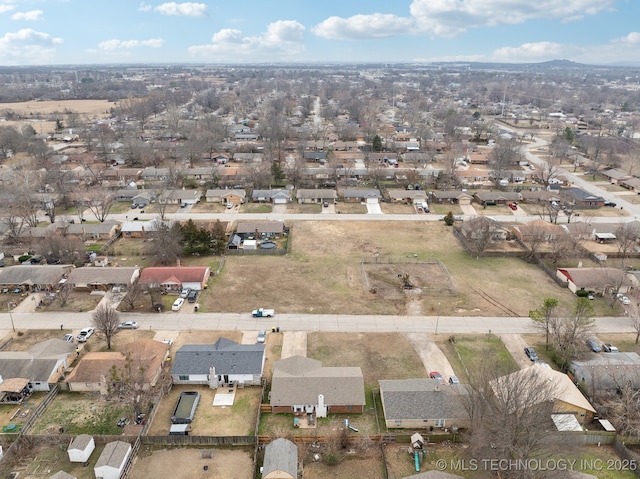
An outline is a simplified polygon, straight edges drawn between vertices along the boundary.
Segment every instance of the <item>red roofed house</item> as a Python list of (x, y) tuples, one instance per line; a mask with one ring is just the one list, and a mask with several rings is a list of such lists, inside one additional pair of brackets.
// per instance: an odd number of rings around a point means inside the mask
[(177, 292), (184, 288), (199, 291), (206, 288), (206, 284), (210, 276), (210, 268), (202, 266), (174, 266), (172, 267), (148, 267), (143, 269), (138, 282), (144, 287), (158, 287), (167, 292)]

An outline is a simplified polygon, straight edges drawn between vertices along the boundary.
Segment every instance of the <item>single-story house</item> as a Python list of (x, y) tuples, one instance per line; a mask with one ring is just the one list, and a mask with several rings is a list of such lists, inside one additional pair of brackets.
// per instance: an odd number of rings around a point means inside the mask
[(176, 266), (172, 267), (145, 267), (140, 274), (139, 283), (145, 287), (158, 287), (167, 292), (171, 291), (177, 292), (184, 288), (200, 291), (200, 290), (205, 289), (210, 276), (210, 268), (203, 266)]
[(502, 390), (508, 395), (507, 388), (502, 389), (500, 385), (517, 384), (521, 387), (536, 387), (543, 383), (549, 385), (549, 397), (540, 396), (537, 400), (553, 403), (552, 412), (556, 414), (572, 414), (580, 424), (589, 423), (596, 412), (594, 408), (572, 381), (568, 375), (542, 364), (535, 364), (524, 368), (490, 382), (495, 395), (500, 395)]
[(434, 201), (440, 204), (447, 203), (453, 204), (468, 205), (470, 204), (473, 198), (469, 193), (458, 190), (447, 190), (445, 191), (435, 190), (430, 193)]
[(238, 221), (235, 233), (244, 239), (251, 239), (250, 237), (256, 238), (261, 237), (273, 237), (277, 238), (282, 236), (284, 232), (284, 223), (281, 221)]
[(120, 221), (104, 221), (106, 222), (90, 223), (68, 224), (64, 229), (66, 235), (79, 238), (83, 241), (94, 240), (104, 240), (111, 239), (119, 233), (120, 229)]
[(303, 156), (304, 160), (312, 162), (319, 162), (323, 163), (326, 161), (327, 157), (327, 153), (324, 151), (308, 151), (303, 153)]
[(213, 344), (190, 344), (182, 346), (175, 354), (171, 372), (171, 376), (174, 384), (208, 385), (212, 389), (226, 385), (261, 385), (265, 358), (265, 344), (240, 344), (225, 338), (220, 338)]
[(80, 434), (72, 440), (67, 450), (69, 461), (83, 463), (89, 460), (90, 457), (95, 448), (95, 442), (93, 436), (86, 434)]
[(252, 201), (257, 202), (269, 202), (275, 204), (285, 204), (290, 202), (291, 198), (290, 192), (287, 190), (276, 189), (274, 190), (253, 190), (251, 196)]
[(605, 178), (612, 184), (619, 184), (622, 180), (626, 180), (632, 178), (632, 176), (619, 170), (611, 168), (611, 169), (602, 170), (598, 172), (601, 176)]
[(558, 268), (555, 275), (562, 281), (567, 284), (568, 288), (575, 294), (578, 290), (593, 291), (601, 294), (616, 293), (627, 293), (633, 285), (632, 280), (627, 273), (619, 269), (610, 267), (597, 267), (587, 268)]
[(606, 353), (595, 355), (589, 360), (573, 360), (569, 369), (575, 383), (581, 387), (589, 397), (594, 398), (600, 396), (618, 393), (621, 388), (628, 384), (635, 390), (640, 389), (640, 356), (634, 352), (621, 352), (617, 353)]
[(299, 203), (303, 204), (308, 203), (324, 203), (325, 201), (332, 204), (337, 200), (337, 191), (333, 189), (298, 189), (296, 193), (296, 197)]
[[(142, 238), (146, 237), (148, 233), (158, 231), (159, 227), (163, 224), (162, 220), (157, 219), (150, 221), (139, 221), (135, 219), (131, 221), (123, 223), (121, 227), (122, 236), (125, 238)], [(167, 226), (171, 226), (171, 222), (169, 220), (164, 222)]]
[(345, 189), (341, 191), (341, 195), (345, 202), (365, 202), (369, 200), (379, 200), (382, 196), (378, 189)]
[(94, 467), (94, 474), (97, 479), (120, 479), (122, 473), (128, 460), (132, 450), (131, 444), (121, 441), (115, 441), (107, 444)]
[(284, 438), (278, 438), (268, 444), (265, 448), (264, 458), (262, 470), (262, 479), (298, 479), (298, 449), (296, 443)]
[(139, 384), (140, 389), (147, 390), (155, 385), (160, 377), (163, 364), (168, 354), (169, 346), (162, 342), (149, 339), (142, 339), (125, 345), (120, 352), (113, 351), (107, 352), (89, 352), (85, 354), (65, 380), (70, 391), (81, 392), (98, 392), (103, 395), (107, 395), (114, 386), (111, 374), (114, 366), (122, 376), (127, 367), (132, 366), (133, 370), (131, 380)]
[(322, 362), (301, 356), (297, 355), (275, 362), (273, 368), (270, 403), (272, 412), (277, 413), (284, 412), (288, 413), (312, 415), (319, 417), (326, 417), (328, 413), (362, 413), (365, 405), (364, 384), (363, 374), (360, 367), (323, 367)]
[(206, 191), (205, 197), (207, 202), (221, 203), (225, 204), (229, 203), (238, 204), (244, 204), (246, 197), (246, 191), (243, 189), (210, 189)]
[(131, 202), (133, 198), (137, 195), (139, 190), (136, 188), (126, 188), (124, 189), (120, 189), (115, 192), (115, 197), (116, 201), (121, 202)]
[(156, 200), (156, 192), (152, 190), (137, 190), (136, 195), (131, 198), (132, 205), (136, 205), (139, 207), (144, 207)]
[(481, 191), (474, 194), (474, 199), (480, 204), (485, 206), (490, 205), (506, 205), (511, 202), (518, 201), (522, 201), (522, 196), (517, 192), (510, 192), (488, 191)]
[(459, 227), (461, 235), (471, 241), (478, 239), (479, 241), (486, 231), (490, 236), (490, 241), (502, 241), (507, 239), (509, 231), (503, 224), (485, 216), (480, 216), (470, 221), (463, 222)]
[(379, 380), (381, 399), (387, 428), (417, 428), (421, 429), (448, 428), (455, 426), (465, 428), (469, 426), (469, 417), (462, 401), (463, 396), (468, 395), (468, 388), (464, 385), (454, 385), (442, 384), (438, 379), (407, 379), (405, 380)]
[(400, 202), (408, 204), (413, 204), (417, 202), (427, 202), (427, 193), (423, 190), (417, 190), (395, 189), (389, 189), (387, 193), (391, 202), (396, 203)]
[(536, 240), (540, 238), (547, 242), (553, 241), (567, 234), (567, 231), (560, 225), (550, 223), (541, 219), (537, 219), (522, 225), (518, 225), (514, 226), (512, 231), (517, 238), (524, 242), (529, 241)]
[(23, 291), (53, 291), (57, 289), (60, 282), (73, 268), (73, 265), (17, 265), (3, 268), (0, 272), (0, 290), (13, 290), (20, 289)]
[(135, 282), (139, 275), (139, 267), (90, 267), (83, 267), (72, 270), (67, 279), (66, 284), (70, 285), (77, 291), (83, 290), (86, 291), (95, 291), (93, 290), (106, 291), (110, 290), (114, 287), (119, 287), (126, 288)]
[(632, 191), (640, 191), (640, 178), (635, 177), (631, 177), (629, 178), (620, 180), (618, 183), (621, 186), (628, 189)]
[(170, 170), (167, 168), (156, 168), (150, 167), (142, 170), (141, 178), (146, 181), (164, 181), (169, 178)]
[(586, 191), (576, 187), (572, 188), (566, 188), (561, 190), (564, 196), (569, 199), (570, 204), (575, 208), (592, 209), (599, 208), (604, 206), (605, 199), (600, 196), (594, 195)]
[(158, 197), (158, 202), (161, 204), (180, 204), (193, 205), (200, 202), (201, 194), (201, 190), (192, 190), (174, 189), (172, 190), (163, 190)]
[(64, 372), (76, 358), (76, 345), (56, 338), (35, 344), (27, 351), (0, 351), (0, 379), (5, 380), (16, 378), (20, 378), (29, 380), (28, 387), (30, 391), (50, 391), (50, 385), (58, 382)]

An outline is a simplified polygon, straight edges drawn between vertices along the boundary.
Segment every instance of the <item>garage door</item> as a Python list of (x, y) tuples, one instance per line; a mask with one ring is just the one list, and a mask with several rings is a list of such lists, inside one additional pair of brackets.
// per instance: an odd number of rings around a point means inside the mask
[(378, 202), (379, 202), (377, 198), (367, 198), (366, 204), (378, 204)]
[(287, 203), (287, 199), (283, 198), (277, 198), (275, 199), (274, 200), (274, 204), (285, 204)]

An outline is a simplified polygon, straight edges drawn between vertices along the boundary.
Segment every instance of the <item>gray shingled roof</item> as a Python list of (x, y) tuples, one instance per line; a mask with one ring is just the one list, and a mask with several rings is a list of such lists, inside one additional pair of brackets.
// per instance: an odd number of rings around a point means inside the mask
[(72, 284), (99, 284), (103, 285), (116, 284), (130, 284), (134, 274), (139, 268), (133, 267), (81, 267), (73, 270), (69, 275), (68, 282)]
[(69, 450), (74, 449), (84, 451), (90, 443), (94, 436), (87, 434), (80, 434), (74, 438), (69, 447)]
[(94, 469), (106, 466), (118, 469), (121, 467), (125, 460), (131, 449), (131, 445), (129, 443), (121, 441), (115, 441), (107, 444), (95, 465)]
[(385, 417), (386, 420), (447, 419), (462, 418), (467, 416), (459, 397), (469, 393), (464, 385), (444, 385), (435, 379), (407, 379), (405, 380), (383, 380), (379, 381)]
[(20, 351), (0, 351), (0, 370), (1, 374), (4, 379), (15, 378), (22, 378), (42, 382), (47, 382), (54, 371), (59, 360), (65, 358), (67, 355), (75, 350), (76, 346), (61, 339), (51, 339), (44, 342), (36, 344), (28, 352)]
[(182, 346), (176, 353), (171, 371), (171, 375), (202, 374), (209, 374), (210, 368), (215, 366), (216, 374), (250, 374), (257, 375), (262, 374), (263, 360), (265, 344), (239, 344), (225, 338), (221, 338), (214, 344), (194, 344)]
[(63, 276), (72, 266), (70, 265), (18, 265), (5, 268), (0, 272), (0, 285), (18, 285), (22, 284), (41, 285), (50, 285), (57, 284)]
[(296, 444), (289, 440), (284, 438), (280, 438), (273, 441), (266, 446), (263, 465), (262, 478), (270, 473), (276, 471), (282, 471), (288, 474), (293, 478), (297, 478), (297, 467), (298, 463), (297, 454), (298, 453)]
[(270, 406), (286, 406), (316, 404), (321, 393), (324, 397), (325, 405), (365, 405), (364, 384), (362, 372), (359, 367), (322, 367), (322, 362), (300, 356), (293, 356), (276, 362), (273, 367)]

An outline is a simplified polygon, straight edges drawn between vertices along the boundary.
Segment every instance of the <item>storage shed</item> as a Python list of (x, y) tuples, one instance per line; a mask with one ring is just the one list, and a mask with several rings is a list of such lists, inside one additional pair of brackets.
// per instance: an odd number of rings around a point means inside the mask
[(122, 473), (126, 464), (132, 449), (129, 443), (121, 441), (115, 441), (107, 444), (99, 458), (94, 468), (94, 472), (96, 479), (120, 479)]
[(296, 479), (298, 476), (297, 472), (298, 468), (297, 447), (295, 443), (284, 438), (278, 438), (266, 446), (263, 466), (262, 471), (262, 479)]
[(90, 457), (95, 448), (95, 444), (93, 436), (86, 434), (82, 434), (75, 437), (71, 442), (67, 451), (70, 462), (78, 462), (83, 463), (89, 460)]

